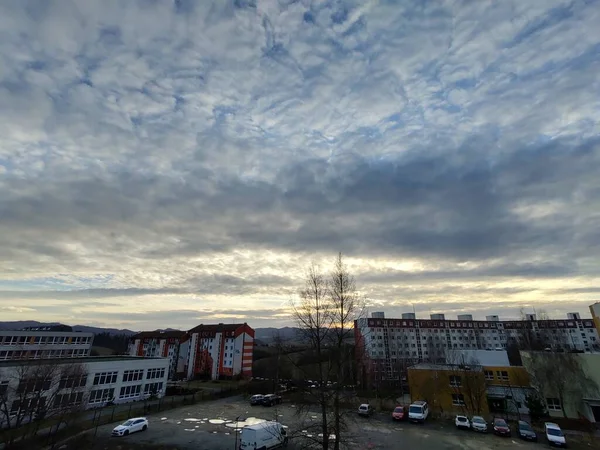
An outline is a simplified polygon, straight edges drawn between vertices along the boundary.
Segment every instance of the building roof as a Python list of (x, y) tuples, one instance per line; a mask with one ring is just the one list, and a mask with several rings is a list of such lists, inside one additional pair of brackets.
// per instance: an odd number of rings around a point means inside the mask
[(61, 364), (72, 364), (76, 363), (80, 364), (85, 363), (101, 362), (122, 361), (154, 360), (165, 360), (168, 358), (162, 357), (151, 357), (129, 356), (122, 356), (94, 356), (80, 357), (66, 358), (24, 359), (18, 359), (0, 360), (0, 368), (5, 367), (25, 365)]
[(225, 324), (222, 323), (218, 324), (201, 324), (189, 330), (189, 333), (195, 333), (208, 331), (211, 332), (232, 331), (236, 331), (237, 329), (246, 325), (245, 323), (237, 324)]
[(139, 339), (154, 338), (162, 339), (175, 338), (180, 339), (184, 337), (186, 333), (185, 331), (175, 330), (156, 330), (152, 331), (143, 331), (135, 335), (131, 336), (131, 340)]
[(471, 362), (484, 366), (501, 367), (506, 366), (510, 366), (508, 355), (505, 350), (484, 350), (480, 349), (476, 350), (458, 350), (452, 349), (452, 354), (458, 358), (454, 361), (464, 361), (468, 363)]
[(471, 371), (481, 371), (483, 370), (482, 366), (476, 365), (470, 365), (462, 366), (455, 364), (444, 364), (424, 363), (420, 363), (409, 367), (409, 369), (424, 370), (434, 370), (449, 371), (466, 370), (461, 367), (469, 367)]

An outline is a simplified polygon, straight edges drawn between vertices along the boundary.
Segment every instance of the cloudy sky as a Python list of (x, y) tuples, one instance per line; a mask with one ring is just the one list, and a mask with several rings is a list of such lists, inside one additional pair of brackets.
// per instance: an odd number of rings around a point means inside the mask
[(589, 315), (588, 306), (600, 297), (600, 1), (302, 0), (82, 0), (0, 1), (0, 320), (27, 319), (142, 329), (192, 326), (201, 322), (244, 320), (255, 326), (291, 324), (287, 308), (302, 283), (303, 270), (313, 261), (327, 268), (337, 251), (342, 251), (372, 309), (392, 316), (404, 311), (459, 313), (516, 317), (521, 307), (543, 309), (557, 317), (574, 310)]

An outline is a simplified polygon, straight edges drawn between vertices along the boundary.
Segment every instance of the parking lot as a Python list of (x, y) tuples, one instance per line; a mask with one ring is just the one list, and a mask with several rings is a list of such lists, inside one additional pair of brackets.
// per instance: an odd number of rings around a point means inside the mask
[[(276, 420), (286, 426), (290, 437), (289, 450), (307, 448), (307, 443), (319, 440), (317, 427), (321, 416), (314, 410), (300, 412), (299, 406), (285, 403), (275, 407), (252, 406), (240, 396), (192, 405), (168, 411), (161, 415), (149, 416), (150, 426), (147, 431), (120, 438), (111, 438), (110, 434), (114, 425), (99, 427), (95, 441), (101, 445), (109, 440), (118, 442), (126, 447), (158, 445), (181, 450), (232, 450), (239, 442), (239, 430), (242, 426), (262, 420)], [(454, 449), (482, 450), (511, 448), (520, 449), (547, 447), (544, 442), (538, 444), (519, 441), (515, 438), (503, 438), (488, 434), (480, 434), (468, 431), (460, 431), (451, 426), (432, 421), (423, 425), (393, 422), (388, 413), (380, 413), (368, 418), (358, 417), (354, 411), (349, 411), (347, 420), (350, 427), (346, 434), (347, 449), (396, 449), (417, 448), (421, 450)]]

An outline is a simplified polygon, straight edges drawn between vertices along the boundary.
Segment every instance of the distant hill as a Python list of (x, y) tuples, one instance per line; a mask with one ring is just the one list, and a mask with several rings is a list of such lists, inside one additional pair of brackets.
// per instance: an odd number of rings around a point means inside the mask
[[(93, 327), (81, 325), (72, 326), (74, 331), (85, 332), (90, 332), (95, 334), (106, 333), (113, 335), (131, 335), (136, 334), (136, 332), (128, 329), (121, 329), (109, 328)], [(22, 321), (13, 321), (11, 322), (0, 322), (0, 330), (20, 330), (27, 327), (33, 327), (54, 325), (58, 325), (61, 323), (55, 322)]]
[[(268, 328), (255, 328), (255, 339), (263, 342), (267, 344), (273, 342), (274, 338), (277, 334), (286, 342), (295, 342), (298, 338), (298, 333), (299, 329), (294, 327), (289, 327), (279, 328), (270, 327)], [(127, 329), (106, 328), (81, 325), (72, 325), (73, 331), (88, 332), (96, 334), (122, 335), (131, 336), (138, 332)], [(19, 330), (28, 327), (55, 325), (61, 324), (57, 322), (42, 322), (29, 320), (27, 321), (22, 321), (0, 322), (0, 330)], [(173, 328), (167, 328), (162, 331), (173, 331)]]
[(255, 338), (266, 343), (272, 342), (277, 334), (280, 336), (283, 341), (294, 341), (298, 340), (298, 335), (299, 329), (294, 327), (285, 327), (280, 329), (276, 328), (255, 328)]

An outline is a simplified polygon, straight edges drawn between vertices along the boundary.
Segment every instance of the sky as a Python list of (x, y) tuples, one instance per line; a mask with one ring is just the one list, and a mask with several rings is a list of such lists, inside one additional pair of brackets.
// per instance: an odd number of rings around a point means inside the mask
[(431, 313), (519, 316), (520, 310), (544, 310), (552, 317), (563, 317), (572, 310), (589, 317), (588, 305), (600, 299), (600, 26), (600, 1), (522, 0), (511, 1), (155, 0), (10, 0), (0, 2), (0, 320), (36, 320), (135, 329), (190, 328), (200, 323), (247, 322), (256, 327), (293, 325), (288, 306), (298, 295), (306, 268), (314, 262), (327, 272), (340, 251), (371, 311), (384, 310), (389, 318), (414, 309), (422, 318)]

